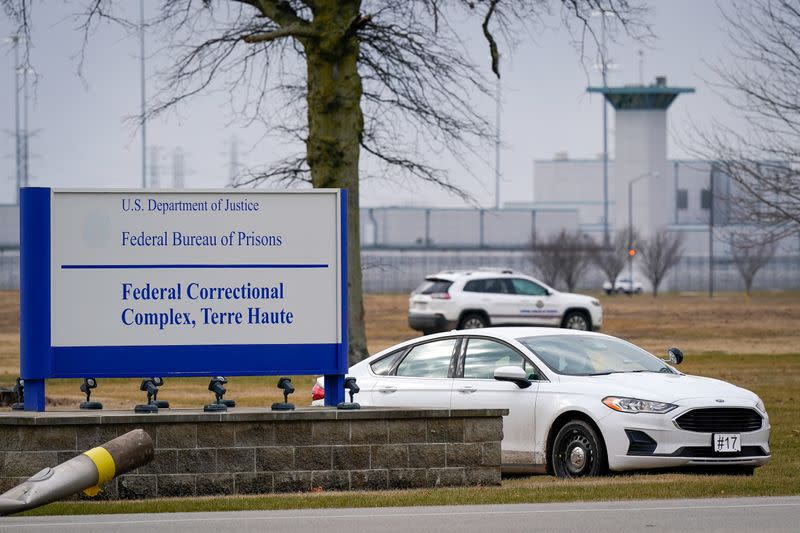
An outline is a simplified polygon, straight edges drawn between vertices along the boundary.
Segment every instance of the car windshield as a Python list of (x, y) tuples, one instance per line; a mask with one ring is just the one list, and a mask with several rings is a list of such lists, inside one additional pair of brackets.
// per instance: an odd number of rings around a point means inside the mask
[(553, 335), (549, 336), (524, 337), (517, 340), (534, 352), (544, 364), (556, 373), (568, 375), (596, 375), (631, 372), (649, 372), (674, 373), (671, 368), (655, 356), (627, 342), (610, 337), (589, 335)]

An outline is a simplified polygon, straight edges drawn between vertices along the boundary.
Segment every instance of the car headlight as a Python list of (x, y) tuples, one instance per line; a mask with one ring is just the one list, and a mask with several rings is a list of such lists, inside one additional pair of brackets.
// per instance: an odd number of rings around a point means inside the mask
[(759, 398), (761, 397), (757, 397), (756, 408), (760, 411), (765, 414), (767, 414), (766, 408), (764, 402)]
[(601, 304), (600, 304), (599, 300), (595, 299), (591, 299), (590, 302), (593, 306), (600, 307)]
[(677, 405), (667, 403), (634, 398), (609, 396), (601, 400), (607, 407), (620, 412), (631, 413), (654, 413), (663, 414), (675, 409)]

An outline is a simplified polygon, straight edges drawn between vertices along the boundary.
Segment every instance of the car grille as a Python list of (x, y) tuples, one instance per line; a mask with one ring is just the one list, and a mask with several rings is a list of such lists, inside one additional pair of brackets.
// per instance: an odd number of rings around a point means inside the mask
[(679, 428), (689, 431), (710, 433), (715, 432), (749, 432), (758, 430), (762, 427), (763, 419), (755, 410), (747, 408), (726, 408), (715, 408), (693, 409), (675, 419), (675, 423)]

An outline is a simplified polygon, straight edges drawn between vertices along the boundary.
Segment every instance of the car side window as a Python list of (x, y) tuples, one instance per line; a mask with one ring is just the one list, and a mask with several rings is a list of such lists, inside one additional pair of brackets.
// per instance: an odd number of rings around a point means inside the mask
[(544, 296), (548, 294), (547, 289), (538, 284), (526, 279), (514, 278), (511, 281), (516, 294), (534, 296)]
[(486, 292), (485, 285), (486, 287), (486, 280), (482, 279), (478, 280), (471, 280), (467, 282), (464, 286), (463, 291), (468, 292)]
[(398, 366), (395, 375), (400, 376), (434, 378), (448, 378), (451, 360), (457, 339), (451, 338), (426, 343), (414, 346)]
[(407, 348), (402, 348), (404, 349), (397, 350), (377, 360), (370, 365), (372, 372), (377, 375), (388, 375), (391, 370), (398, 359), (405, 352)]
[(518, 352), (505, 344), (486, 339), (469, 338), (465, 355), (463, 377), (469, 379), (493, 379), (495, 369), (504, 366), (518, 366), (527, 370), (532, 368), (525, 358)]
[(512, 288), (506, 279), (500, 278), (495, 279), (485, 279), (485, 288), (483, 292), (493, 293), (506, 294), (512, 293), (513, 289)]

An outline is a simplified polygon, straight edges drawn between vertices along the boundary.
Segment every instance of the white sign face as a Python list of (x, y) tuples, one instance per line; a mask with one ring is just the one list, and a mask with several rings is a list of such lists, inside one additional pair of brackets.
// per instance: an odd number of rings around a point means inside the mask
[(279, 192), (234, 191), (164, 192), (136, 191), (53, 191), (51, 247), (52, 346), (122, 346), (341, 343), (341, 231), (340, 194), (334, 190)]

